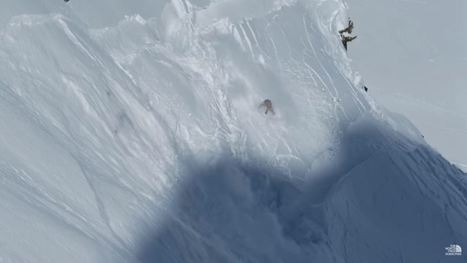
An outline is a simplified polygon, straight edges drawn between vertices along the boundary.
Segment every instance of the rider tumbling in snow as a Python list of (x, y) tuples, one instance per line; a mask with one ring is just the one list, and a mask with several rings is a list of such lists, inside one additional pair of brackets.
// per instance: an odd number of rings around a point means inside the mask
[(352, 41), (358, 37), (356, 36), (348, 36), (344, 35), (344, 33), (351, 34), (354, 26), (353, 22), (349, 17), (348, 26), (344, 29), (340, 30), (339, 32), (341, 39), (342, 42), (345, 49), (346, 51), (347, 49), (347, 43)]
[(260, 105), (260, 107), (264, 107), (266, 109), (265, 114), (269, 114), (267, 113), (270, 112), (274, 115), (275, 115), (275, 113), (273, 109), (272, 102), (270, 99), (267, 99), (263, 101)]

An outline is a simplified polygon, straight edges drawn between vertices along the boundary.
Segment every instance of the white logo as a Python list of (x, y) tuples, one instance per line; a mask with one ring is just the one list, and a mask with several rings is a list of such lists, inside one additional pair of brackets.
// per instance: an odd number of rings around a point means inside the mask
[(448, 256), (461, 256), (462, 254), (462, 249), (460, 245), (455, 244), (451, 244), (450, 246), (445, 248), (446, 250), (445, 255)]

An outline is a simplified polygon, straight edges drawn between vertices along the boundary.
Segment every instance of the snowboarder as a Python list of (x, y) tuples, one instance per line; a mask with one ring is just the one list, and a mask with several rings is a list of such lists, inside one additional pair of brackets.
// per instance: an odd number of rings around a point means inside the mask
[(365, 92), (368, 92), (368, 90), (367, 86), (363, 86)]
[(352, 41), (358, 37), (356, 36), (347, 36), (341, 35), (342, 42), (346, 51), (347, 51), (348, 47), (347, 49), (347, 43)]
[(267, 113), (270, 112), (274, 115), (275, 113), (273, 109), (272, 102), (270, 99), (267, 99), (263, 101), (260, 105), (260, 107), (264, 107), (266, 109), (265, 114), (269, 114)]
[(349, 34), (351, 34), (353, 29), (353, 25), (354, 26), (352, 19), (351, 21), (349, 17), (348, 26), (344, 29), (340, 30), (339, 33), (341, 35), (345, 32)]
[(344, 35), (344, 33), (351, 34), (353, 30), (354, 25), (353, 21), (349, 18), (348, 25), (345, 29), (340, 30), (339, 32), (341, 39), (342, 42), (344, 46), (345, 50), (347, 50), (347, 43), (352, 41), (358, 37), (356, 36), (348, 36)]

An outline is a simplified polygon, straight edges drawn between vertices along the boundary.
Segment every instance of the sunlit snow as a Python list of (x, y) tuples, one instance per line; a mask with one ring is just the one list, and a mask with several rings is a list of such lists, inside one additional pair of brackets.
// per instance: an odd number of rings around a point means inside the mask
[[(71, 0), (68, 4), (58, 0), (4, 0), (0, 8), (0, 262), (63, 263), (176, 262), (458, 262), (466, 256), (446, 258), (444, 248), (453, 243), (467, 248), (467, 177), (429, 146), (418, 131), (406, 118), (379, 108), (362, 87), (362, 76), (354, 71), (336, 32), (347, 23), (347, 7), (340, 1), (299, 0), (225, 1), (203, 0), (144, 1), (109, 1)], [(265, 114), (260, 105), (266, 98), (272, 101), (275, 114)]]

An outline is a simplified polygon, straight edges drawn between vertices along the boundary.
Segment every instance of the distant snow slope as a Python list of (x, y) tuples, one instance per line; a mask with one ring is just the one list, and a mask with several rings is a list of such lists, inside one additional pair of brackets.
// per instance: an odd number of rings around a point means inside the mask
[[(445, 247), (455, 243), (467, 248), (467, 177), (427, 145), (418, 131), (405, 118), (379, 109), (361, 88), (361, 78), (349, 67), (349, 60), (335, 32), (346, 22), (346, 10), (343, 2), (310, 0), (214, 1), (200, 0), (140, 1), (129, 6), (127, 1), (71, 1), (68, 5), (60, 1), (7, 0), (2, 6), (0, 41), (0, 208), (0, 262), (68, 262), (364, 262), (462, 262), (467, 256), (445, 257)], [(265, 115), (260, 103), (271, 98), (276, 114)], [(100, 7), (106, 2), (110, 9)]]
[(363, 74), (371, 93), (379, 103), (394, 111), (404, 114), (416, 124), (429, 142), (449, 160), (464, 169), (467, 163), (467, 107), (465, 101), (467, 97), (467, 78), (465, 72), (467, 65), (467, 16), (467, 2), (462, 0), (453, 0), (448, 2), (438, 1), (412, 0), (385, 1), (349, 0), (349, 15), (355, 20), (355, 32), (359, 37), (351, 46), (349, 55), (354, 58), (356, 68)]

